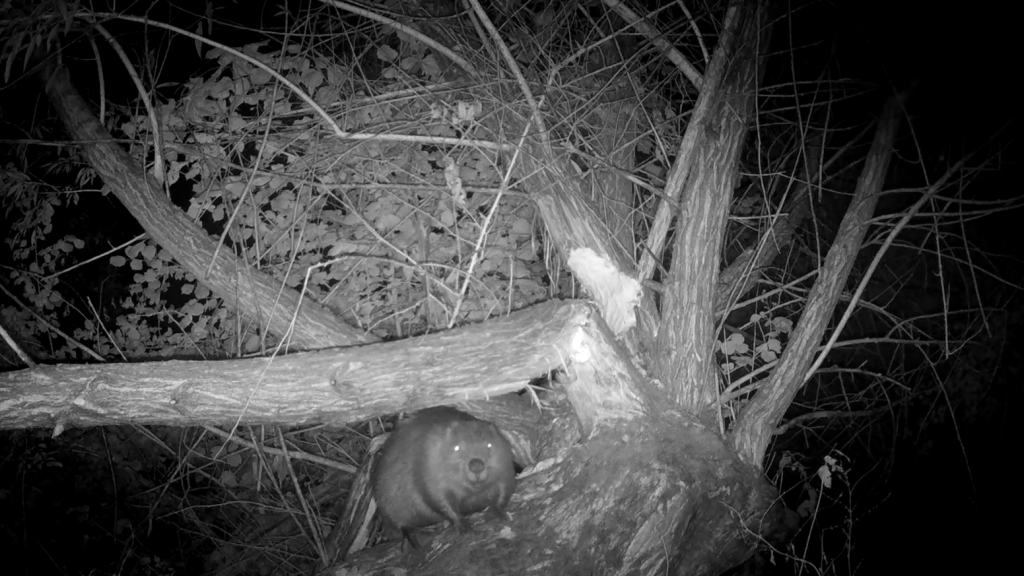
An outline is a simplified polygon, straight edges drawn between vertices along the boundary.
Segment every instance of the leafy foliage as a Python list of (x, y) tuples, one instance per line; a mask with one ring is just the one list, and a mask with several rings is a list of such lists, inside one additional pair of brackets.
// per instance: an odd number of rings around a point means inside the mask
[[(334, 144), (307, 109), (263, 70), (214, 49), (208, 55), (215, 68), (204, 77), (194, 77), (181, 87), (181, 96), (160, 106), (166, 162), (165, 180), (173, 199), (210, 233), (223, 238), (223, 249), (237, 252), (254, 265), (281, 278), (287, 288), (301, 288), (355, 323), (387, 338), (449, 326), (456, 302), (463, 298), (459, 322), (481, 320), (494, 313), (546, 299), (552, 294), (534, 210), (520, 189), (505, 193), (487, 230), (482, 225), (498, 193), (501, 176), (498, 155), (482, 147), (459, 152), (453, 147), (382, 139), (354, 145)], [(233, 325), (234, 315), (157, 246), (144, 239), (109, 257), (125, 286), (114, 302), (103, 303), (111, 315), (102, 319), (81, 310), (72, 336), (107, 357), (116, 354), (129, 358), (177, 355), (215, 356), (257, 352), (265, 342), (257, 327)], [(69, 195), (41, 195), (31, 176), (10, 166), (4, 177), (13, 192), (2, 197), (17, 234), (4, 240), (13, 248), (16, 265), (11, 274), (22, 286), (31, 283), (40, 300), (60, 301), (59, 282), (39, 280), (89, 253), (75, 236), (40, 249), (52, 231), (53, 212), (78, 197), (72, 185), (63, 186)], [(399, 124), (416, 127), (410, 131), (439, 139), (473, 139), (492, 135), (481, 119), (482, 103), (446, 97), (438, 100), (419, 97), (345, 107), (338, 122), (346, 131), (371, 132)], [(349, 72), (322, 59), (299, 54), (296, 46), (264, 53), (265, 44), (252, 44), (243, 51), (271, 65), (327, 106), (345, 95)], [(149, 140), (149, 118), (119, 107), (108, 123), (112, 131), (132, 140)], [(480, 234), (487, 235), (464, 298), (460, 292)], [(418, 48), (400, 60), (384, 62), (404, 71), (425, 69), (415, 59)], [(50, 350), (54, 358), (74, 358), (69, 345)], [(147, 147), (135, 146), (132, 152), (142, 162)], [(20, 336), (29, 340), (41, 334), (28, 331)], [(380, 50), (383, 58), (393, 58), (392, 50)]]

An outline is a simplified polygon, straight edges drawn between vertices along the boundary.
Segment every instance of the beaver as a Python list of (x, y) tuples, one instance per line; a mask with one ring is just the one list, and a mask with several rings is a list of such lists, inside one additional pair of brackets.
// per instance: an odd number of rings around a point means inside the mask
[(508, 519), (505, 509), (515, 489), (515, 474), (510, 443), (492, 422), (479, 419), (454, 408), (442, 406), (422, 410), (398, 425), (381, 449), (381, 455), (371, 474), (373, 492), (380, 514), (387, 524), (400, 531), (411, 546), (417, 549), (416, 529), (448, 521), (462, 533), (471, 530), (464, 516), (489, 508), (492, 514), (502, 519)]

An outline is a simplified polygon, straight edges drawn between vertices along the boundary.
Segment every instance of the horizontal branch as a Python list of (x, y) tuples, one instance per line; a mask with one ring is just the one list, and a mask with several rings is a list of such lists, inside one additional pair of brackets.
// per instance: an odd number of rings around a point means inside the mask
[(0, 375), (0, 428), (55, 427), (58, 434), (64, 427), (125, 424), (199, 425), (345, 423), (400, 410), (495, 396), (523, 389), (529, 380), (564, 364), (578, 328), (590, 322), (592, 307), (580, 302), (553, 301), (522, 310), (506, 317), (453, 330), (398, 341), (264, 358), (225, 360), (41, 366)]

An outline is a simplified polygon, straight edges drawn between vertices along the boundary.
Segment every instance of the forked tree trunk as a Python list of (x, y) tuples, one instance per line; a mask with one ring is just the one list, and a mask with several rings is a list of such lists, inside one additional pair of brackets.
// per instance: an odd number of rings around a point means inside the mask
[[(505, 538), (500, 523), (484, 523), (491, 531), (462, 536), (447, 531), (437, 535), (441, 552), (414, 566), (416, 574), (718, 574), (740, 562), (755, 546), (753, 534), (766, 534), (781, 523), (782, 510), (770, 507), (775, 495), (756, 465), (744, 464), (723, 442), (713, 419), (698, 419), (714, 396), (713, 329), (720, 247), (736, 171), (736, 161), (747, 130), (768, 41), (769, 24), (760, 7), (736, 1), (731, 9), (678, 158), (691, 164), (673, 168), (683, 174), (665, 196), (682, 198), (673, 257), (672, 279), (661, 302), (669, 320), (661, 323), (655, 366), (660, 382), (641, 375), (633, 365), (633, 356), (595, 315), (575, 324), (569, 347), (559, 349), (569, 374), (563, 388), (579, 424), (578, 429), (555, 428), (554, 450), (542, 451), (533, 473), (521, 478), (511, 509), (514, 519)], [(547, 228), (563, 255), (587, 248), (624, 272), (632, 272), (632, 254), (626, 254), (613, 229), (601, 222), (601, 201), (582, 191), (566, 159), (541, 138), (527, 143), (520, 174), (525, 187), (533, 192)], [(400, 561), (397, 546), (385, 553), (380, 547), (352, 558), (350, 566), (369, 571)], [(654, 350), (654, 334), (640, 329), (626, 335), (634, 351)], [(531, 446), (544, 445), (546, 429), (527, 438)], [(505, 125), (506, 130), (517, 134), (522, 127)], [(652, 315), (650, 299), (641, 304)], [(672, 201), (664, 209), (674, 211)]]

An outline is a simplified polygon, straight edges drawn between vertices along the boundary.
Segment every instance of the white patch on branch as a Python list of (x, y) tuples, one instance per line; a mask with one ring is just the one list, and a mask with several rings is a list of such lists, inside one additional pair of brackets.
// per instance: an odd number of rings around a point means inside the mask
[(608, 259), (599, 255), (589, 248), (582, 248), (571, 251), (568, 260), (568, 265), (583, 286), (598, 304), (608, 325), (617, 337), (635, 324), (634, 308), (639, 300), (641, 285), (637, 280), (623, 273)]

